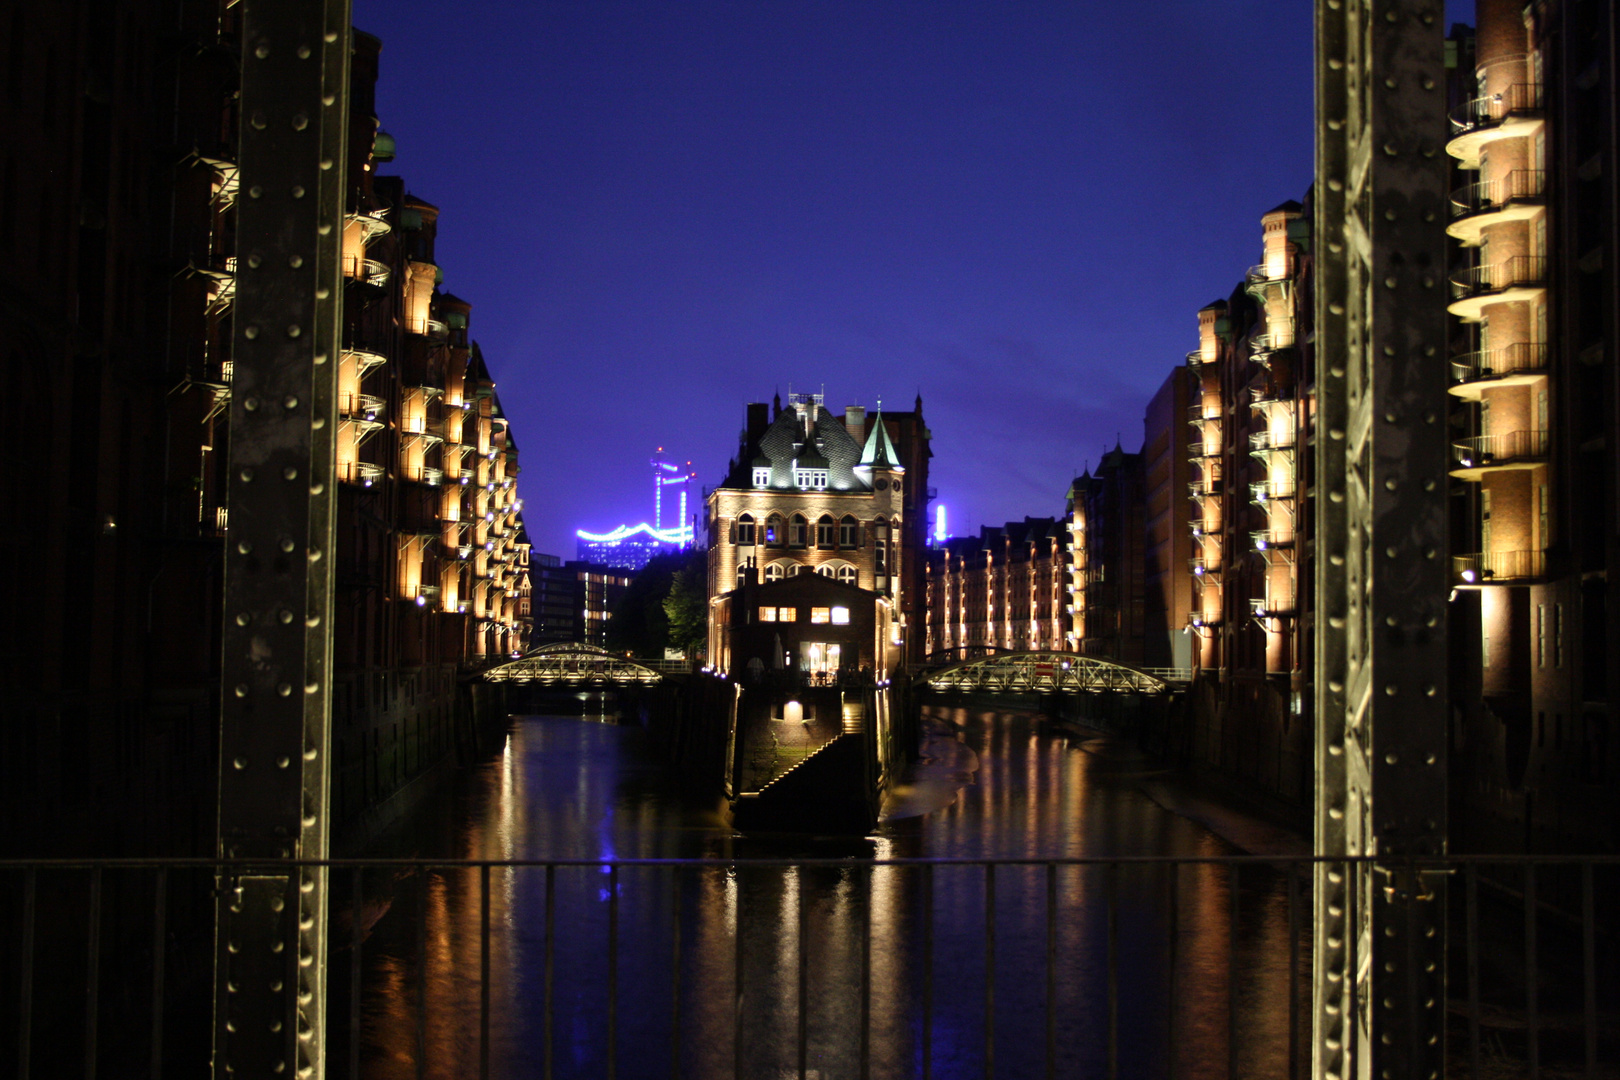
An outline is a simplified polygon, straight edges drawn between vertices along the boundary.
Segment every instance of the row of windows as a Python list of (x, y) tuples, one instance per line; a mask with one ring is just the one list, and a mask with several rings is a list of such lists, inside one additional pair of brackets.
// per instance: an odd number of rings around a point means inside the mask
[[(762, 529), (756, 529), (756, 522), (750, 514), (742, 514), (732, 527), (732, 542), (740, 546), (755, 546), (757, 542), (763, 542), (765, 546), (779, 547), (784, 545), (800, 547), (809, 546), (810, 523), (804, 515), (796, 513), (788, 520), (778, 513), (773, 513), (767, 517)], [(852, 516), (847, 515), (837, 522), (829, 515), (823, 515), (814, 523), (816, 547), (827, 549), (836, 547), (854, 549), (860, 546), (859, 522)]]
[[(826, 564), (812, 568), (803, 564), (777, 562), (766, 566), (762, 579), (767, 582), (780, 581), (786, 577), (797, 576), (801, 573), (813, 571), (829, 578), (834, 578), (842, 583), (853, 585), (857, 583), (857, 571), (854, 566), (847, 564), (836, 565)], [(737, 580), (739, 588), (744, 582), (744, 572), (747, 567), (738, 567)]]
[[(809, 609), (809, 621), (813, 624), (822, 624), (847, 625), (850, 620), (849, 608), (844, 606), (814, 606)], [(763, 606), (758, 609), (758, 617), (760, 622), (799, 622), (798, 609), (794, 607)]]

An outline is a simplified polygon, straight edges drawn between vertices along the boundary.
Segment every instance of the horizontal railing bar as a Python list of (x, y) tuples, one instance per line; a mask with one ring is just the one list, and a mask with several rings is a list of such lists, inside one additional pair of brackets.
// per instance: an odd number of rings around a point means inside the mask
[(1620, 866), (1620, 855), (1500, 855), (1478, 854), (1438, 856), (1354, 855), (1115, 855), (1029, 857), (895, 857), (875, 859), (819, 857), (769, 857), (490, 859), (407, 857), (400, 858), (368, 857), (316, 859), (103, 858), (0, 858), (0, 872), (28, 870), (215, 869), (225, 872), (272, 871), (285, 874), (304, 868), (351, 868), (454, 869), (544, 867), (746, 867), (959, 866), (1079, 866), (1112, 864), (1173, 865), (1268, 864), (1278, 866), (1322, 863), (1365, 864), (1440, 872), (1456, 866), (1547, 866), (1568, 865)]

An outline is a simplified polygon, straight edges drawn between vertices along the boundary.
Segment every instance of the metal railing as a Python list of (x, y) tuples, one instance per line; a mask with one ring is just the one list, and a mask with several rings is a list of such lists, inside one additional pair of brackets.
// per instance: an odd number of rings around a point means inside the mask
[(1285, 546), (1292, 546), (1296, 538), (1296, 533), (1293, 529), (1286, 530), (1271, 529), (1251, 531), (1250, 536), (1256, 550), (1262, 551)]
[(1543, 256), (1517, 255), (1489, 265), (1466, 268), (1452, 273), (1450, 280), (1453, 299), (1458, 300), (1517, 287), (1540, 287), (1546, 284), (1547, 259)]
[(1453, 575), (1462, 584), (1502, 583), (1519, 580), (1537, 579), (1545, 576), (1545, 552), (1540, 550), (1518, 550), (1477, 553), (1453, 557)]
[(1530, 201), (1542, 201), (1545, 189), (1545, 171), (1536, 169), (1511, 170), (1498, 179), (1473, 183), (1454, 190), (1450, 197), (1452, 218), (1462, 218), (1476, 214), (1494, 212), (1513, 202)]
[(1469, 352), (1453, 357), (1451, 361), (1453, 383), (1458, 384), (1519, 374), (1528, 374), (1547, 371), (1549, 350), (1545, 342), (1519, 342), (1499, 349)]
[(1201, 402), (1190, 405), (1187, 411), (1189, 424), (1201, 424), (1207, 422), (1220, 420), (1222, 416), (1222, 410), (1219, 404), (1206, 404)]
[(391, 271), (387, 265), (377, 260), (365, 258), (357, 253), (345, 253), (342, 257), (343, 274), (346, 278), (374, 286), (383, 286), (387, 284)]
[(1258, 618), (1269, 618), (1289, 616), (1295, 613), (1296, 607), (1295, 596), (1291, 593), (1274, 593), (1268, 597), (1250, 599), (1251, 614)]
[(1495, 127), (1512, 118), (1527, 116), (1540, 111), (1543, 106), (1543, 87), (1537, 83), (1517, 83), (1507, 87), (1501, 92), (1472, 99), (1452, 110), (1449, 118), (1455, 136), (1471, 131)]
[(380, 423), (387, 403), (381, 397), (365, 394), (346, 394), (340, 400), (340, 412), (344, 420), (372, 423)]
[(380, 466), (369, 462), (355, 461), (340, 464), (339, 472), (341, 481), (366, 487), (371, 487), (385, 475), (385, 470)]
[(1270, 450), (1293, 449), (1295, 445), (1295, 432), (1291, 427), (1280, 430), (1266, 429), (1250, 433), (1249, 443), (1252, 450)]
[(1293, 499), (1297, 492), (1297, 482), (1293, 479), (1279, 481), (1258, 482), (1250, 484), (1251, 501), (1261, 503), (1282, 499)]
[[(1483, 856), (1440, 859), (1120, 856), (1058, 859), (787, 859), (345, 860), (257, 863), (198, 860), (0, 861), (0, 905), (8, 914), (0, 972), (9, 999), (8, 1065), (27, 1080), (75, 1058), (87, 1076), (128, 1065), (157, 1078), (207, 1056), (208, 1025), (191, 1022), (208, 993), (214, 896), (246, 876), (285, 878), (290, 892), (311, 868), (330, 879), (325, 1075), (552, 1075), (554, 1068), (611, 1079), (629, 1061), (675, 1075), (730, 1077), (954, 1075), (1304, 1078), (1310, 1070), (1312, 884), (1319, 872), (1366, 882), (1350, 895), (1379, 896), (1383, 882), (1449, 882), (1449, 906), (1436, 906), (1451, 944), (1445, 998), (1423, 1011), (1447, 1047), (1447, 1074), (1596, 1076), (1620, 1047), (1610, 1018), (1620, 998), (1614, 935), (1620, 858)], [(1404, 994), (1373, 971), (1352, 993)], [(1355, 937), (1349, 938), (1346, 970), (1368, 970)]]
[(1549, 432), (1545, 430), (1521, 430), (1501, 434), (1477, 436), (1451, 443), (1454, 466), (1462, 468), (1486, 468), (1542, 459), (1547, 456), (1549, 448)]

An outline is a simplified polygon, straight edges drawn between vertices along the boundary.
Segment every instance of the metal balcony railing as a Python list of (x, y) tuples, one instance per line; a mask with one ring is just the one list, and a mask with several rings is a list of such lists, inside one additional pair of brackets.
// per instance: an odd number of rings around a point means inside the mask
[(1189, 351), (1186, 355), (1186, 362), (1189, 367), (1194, 368), (1200, 367), (1204, 363), (1202, 349)]
[(1527, 374), (1547, 371), (1549, 350), (1546, 343), (1534, 342), (1521, 342), (1498, 349), (1465, 353), (1453, 358), (1451, 362), (1453, 384), (1461, 384), (1519, 374)]
[(1545, 170), (1521, 169), (1511, 171), (1498, 179), (1470, 184), (1453, 191), (1450, 197), (1452, 218), (1462, 218), (1476, 214), (1496, 212), (1506, 205), (1516, 202), (1539, 202), (1543, 199), (1545, 187)]
[(348, 394), (341, 397), (340, 404), (340, 414), (344, 420), (350, 421), (381, 424), (386, 405), (381, 397), (364, 394)]
[(382, 467), (369, 462), (347, 462), (340, 465), (339, 473), (341, 482), (354, 484), (364, 487), (371, 487), (386, 474)]
[(1453, 557), (1453, 575), (1461, 584), (1474, 584), (1505, 583), (1543, 578), (1545, 574), (1545, 551), (1499, 551), (1471, 554)]
[(443, 470), (435, 467), (423, 467), (420, 478), (421, 482), (430, 486), (440, 486), (444, 478)]
[(1458, 300), (1506, 290), (1512, 288), (1528, 288), (1541, 287), (1546, 284), (1547, 260), (1545, 256), (1517, 255), (1493, 264), (1463, 269), (1452, 273), (1450, 280), (1453, 299)]
[(1223, 564), (1217, 559), (1195, 557), (1189, 560), (1189, 572), (1196, 578), (1208, 578), (1219, 577), (1223, 570)]
[(1296, 432), (1291, 427), (1279, 430), (1267, 429), (1250, 433), (1249, 441), (1251, 449), (1260, 451), (1273, 450), (1294, 449)]
[(1222, 413), (1221, 407), (1218, 403), (1206, 404), (1201, 402), (1193, 404), (1188, 407), (1188, 422), (1195, 425), (1210, 421), (1217, 421), (1221, 419)]
[(419, 608), (438, 603), (441, 593), (440, 586), (436, 585), (418, 584), (411, 592), (411, 598)]
[(1508, 86), (1501, 92), (1472, 99), (1453, 109), (1449, 117), (1454, 135), (1498, 126), (1512, 118), (1527, 117), (1540, 112), (1543, 107), (1543, 87), (1537, 83), (1519, 83)]
[(1266, 598), (1250, 598), (1251, 615), (1258, 618), (1274, 618), (1292, 616), (1296, 610), (1295, 596), (1291, 593), (1274, 593)]
[(368, 285), (380, 287), (386, 285), (390, 277), (390, 267), (379, 261), (365, 258), (358, 253), (345, 253), (342, 258), (343, 273), (346, 278)]
[(388, 361), (386, 355), (372, 350), (346, 347), (343, 351), (343, 358), (354, 360), (357, 370), (357, 377), (362, 378), (373, 368), (383, 365)]
[(1261, 551), (1285, 547), (1290, 547), (1295, 543), (1296, 534), (1294, 530), (1269, 529), (1250, 531), (1250, 538), (1256, 550)]
[(1192, 480), (1189, 484), (1190, 498), (1200, 498), (1218, 496), (1223, 493), (1224, 487), (1223, 477), (1211, 477), (1209, 478)]
[(1452, 443), (1452, 454), (1454, 465), (1460, 468), (1490, 468), (1543, 459), (1548, 455), (1549, 432), (1545, 430), (1522, 430), (1502, 434), (1479, 436)]
[(1295, 497), (1297, 489), (1297, 481), (1289, 480), (1258, 482), (1250, 485), (1251, 501), (1259, 503), (1263, 503), (1275, 500), (1290, 499)]

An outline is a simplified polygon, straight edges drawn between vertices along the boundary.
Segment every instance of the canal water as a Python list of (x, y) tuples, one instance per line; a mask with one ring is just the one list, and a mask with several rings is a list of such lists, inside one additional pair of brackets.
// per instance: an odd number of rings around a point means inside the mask
[[(816, 867), (515, 867), (490, 870), (488, 957), (481, 952), (484, 906), (478, 870), (455, 868), (368, 881), (361, 916), (362, 1074), (370, 1080), (478, 1076), (483, 1053), (494, 1077), (813, 1077), (871, 1077), (1108, 1076), (1201, 1078), (1288, 1076), (1292, 993), (1308, 994), (1308, 955), (1290, 948), (1290, 885), (1285, 872), (1246, 864), (1236, 885), (1229, 865), (1007, 866), (863, 867), (863, 858), (1051, 858), (1159, 855), (1205, 857), (1239, 854), (1237, 847), (1166, 806), (1166, 778), (1146, 759), (1109, 737), (1059, 727), (1030, 712), (938, 707), (924, 711), (924, 752), (891, 789), (879, 827), (864, 840), (740, 836), (727, 826), (720, 799), (683, 788), (638, 727), (618, 726), (612, 714), (514, 717), (504, 748), (429, 807), (387, 854), (466, 859), (821, 858), (843, 863)], [(1308, 885), (1299, 883), (1294, 927), (1309, 935)], [(350, 954), (333, 951), (334, 994), (341, 994)], [(1310, 1009), (1296, 997), (1296, 1036)], [(348, 935), (340, 912), (333, 940)]]

